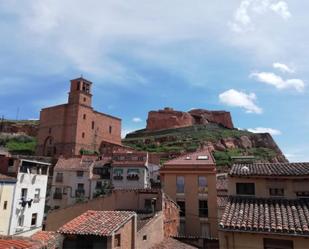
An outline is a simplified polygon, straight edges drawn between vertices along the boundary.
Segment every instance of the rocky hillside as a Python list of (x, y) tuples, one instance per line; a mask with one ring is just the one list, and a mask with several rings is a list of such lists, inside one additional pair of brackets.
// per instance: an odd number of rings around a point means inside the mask
[(156, 131), (150, 131), (146, 129), (136, 131), (127, 135), (123, 142), (124, 144), (132, 147), (138, 150), (144, 150), (151, 152), (159, 153), (169, 158), (182, 153), (194, 151), (202, 147), (206, 146), (212, 150), (217, 162), (217, 165), (227, 166), (231, 164), (233, 156), (247, 155), (251, 155), (255, 156), (256, 161), (265, 162), (286, 162), (287, 160), (269, 133), (265, 133), (261, 134), (257, 134), (246, 131), (235, 129), (229, 129), (217, 124), (210, 123), (205, 125), (195, 125), (187, 127), (167, 129)]

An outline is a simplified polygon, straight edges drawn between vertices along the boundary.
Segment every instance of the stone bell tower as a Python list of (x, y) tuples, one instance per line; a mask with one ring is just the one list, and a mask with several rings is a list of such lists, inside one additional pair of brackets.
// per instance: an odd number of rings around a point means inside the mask
[(92, 82), (89, 81), (81, 77), (76, 79), (71, 80), (71, 86), (69, 94), (68, 103), (71, 104), (80, 104), (91, 107), (92, 105), (92, 97), (91, 90)]

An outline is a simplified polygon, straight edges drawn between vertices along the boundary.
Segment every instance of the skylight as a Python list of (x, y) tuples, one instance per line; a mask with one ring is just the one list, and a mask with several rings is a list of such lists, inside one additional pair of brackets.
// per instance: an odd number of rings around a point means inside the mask
[(210, 158), (206, 155), (199, 155), (197, 158), (197, 160), (207, 160)]

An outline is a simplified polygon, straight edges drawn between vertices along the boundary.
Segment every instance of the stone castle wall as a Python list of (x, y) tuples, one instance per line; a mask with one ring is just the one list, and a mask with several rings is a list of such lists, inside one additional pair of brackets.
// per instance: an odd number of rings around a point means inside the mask
[(210, 111), (202, 109), (195, 109), (188, 112), (176, 111), (171, 108), (165, 108), (164, 110), (152, 111), (148, 113), (147, 125), (146, 129), (149, 131), (161, 130), (166, 129), (185, 127), (191, 126), (196, 124), (203, 125), (210, 123), (215, 123), (223, 126), (230, 129), (234, 128), (231, 115), (229, 112), (223, 111)]

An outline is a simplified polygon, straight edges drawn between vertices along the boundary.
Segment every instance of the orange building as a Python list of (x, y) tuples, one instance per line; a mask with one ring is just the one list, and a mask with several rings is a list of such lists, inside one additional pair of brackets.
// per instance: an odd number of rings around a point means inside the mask
[(78, 155), (83, 151), (102, 151), (111, 144), (121, 145), (121, 119), (102, 113), (95, 111), (92, 106), (92, 97), (91, 90), (92, 82), (81, 77), (71, 81), (71, 87), (68, 99), (68, 103), (42, 109), (40, 115), (40, 125), (37, 138), (38, 143), (37, 150), (37, 155), (52, 156), (57, 156), (61, 155), (70, 157), (71, 156)]
[(209, 238), (213, 238), (218, 236), (217, 227), (217, 201), (216, 178), (216, 171), (215, 162), (211, 154), (208, 150), (204, 150), (188, 154), (166, 162), (160, 170), (161, 181), (164, 192), (170, 196), (180, 207), (180, 235), (185, 236), (200, 238), (201, 240)]

